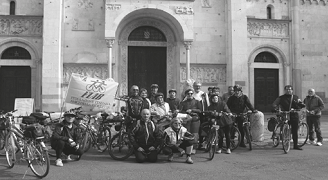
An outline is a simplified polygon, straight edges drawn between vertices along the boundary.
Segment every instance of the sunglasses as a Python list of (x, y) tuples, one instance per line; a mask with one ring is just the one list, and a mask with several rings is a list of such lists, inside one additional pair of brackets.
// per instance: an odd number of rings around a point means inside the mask
[(133, 89), (133, 91), (139, 91), (139, 89)]
[(187, 95), (192, 95), (194, 93), (187, 93)]

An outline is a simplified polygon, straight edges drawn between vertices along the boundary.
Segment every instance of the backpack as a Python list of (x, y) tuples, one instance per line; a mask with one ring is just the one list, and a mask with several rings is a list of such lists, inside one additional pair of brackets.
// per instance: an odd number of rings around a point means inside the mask
[(271, 117), (270, 119), (269, 117), (268, 126), (269, 127), (267, 127), (270, 132), (273, 132), (275, 128), (275, 127), (278, 123), (277, 119), (275, 117)]

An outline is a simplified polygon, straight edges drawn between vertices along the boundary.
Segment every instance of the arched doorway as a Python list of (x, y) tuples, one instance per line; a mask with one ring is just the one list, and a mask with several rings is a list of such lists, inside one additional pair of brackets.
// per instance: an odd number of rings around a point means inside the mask
[[(15, 98), (31, 98), (31, 66), (12, 66), (0, 66), (0, 82), (1, 86), (0, 91), (0, 109), (7, 111), (13, 110), (14, 106)], [(31, 60), (31, 56), (29, 52), (24, 48), (17, 46), (6, 48), (1, 55), (1, 60), (5, 59), (8, 60)]]
[[(254, 102), (255, 108), (263, 112), (270, 112), (272, 109), (272, 104), (279, 94), (279, 70), (277, 69), (259, 68), (255, 68), (254, 71), (254, 82), (255, 97)], [(269, 52), (260, 52), (255, 58), (254, 63), (278, 63), (277, 59), (274, 55)]]
[[(142, 46), (128, 45), (128, 87), (131, 87), (133, 85), (137, 85), (141, 88), (145, 88), (149, 90), (151, 84), (159, 84), (159, 92), (166, 94), (166, 58), (167, 48), (165, 45), (161, 46)], [(167, 42), (165, 35), (158, 29), (154, 27), (148, 26), (142, 26), (133, 30), (130, 34), (128, 38), (128, 42), (144, 42), (150, 45), (153, 44), (150, 42), (165, 43)]]
[[(251, 52), (248, 60), (249, 70), (249, 96), (251, 101), (256, 108), (264, 112), (270, 112), (272, 109), (272, 103), (279, 95), (283, 93), (283, 89), (284, 85), (289, 84), (291, 76), (289, 72), (290, 72), (290, 63), (283, 52), (278, 48), (274, 46), (268, 44), (264, 44), (256, 48)], [(269, 89), (273, 89), (272, 91)]]

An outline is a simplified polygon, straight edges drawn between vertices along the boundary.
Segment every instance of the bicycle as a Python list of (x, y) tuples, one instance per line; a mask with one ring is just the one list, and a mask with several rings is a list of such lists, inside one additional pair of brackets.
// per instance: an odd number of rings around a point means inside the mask
[(308, 110), (302, 112), (299, 119), (301, 120), (299, 120), (298, 129), (298, 146), (300, 146), (301, 147), (305, 145), (309, 137), (309, 128), (307, 123), (306, 122), (306, 112), (308, 112)]
[[(3, 150), (5, 145), (5, 143), (6, 129), (7, 123), (6, 124), (7, 120), (6, 120), (4, 111), (0, 110), (0, 150)], [(2, 154), (0, 155), (4, 155), (6, 154)]]
[[(80, 128), (84, 129), (82, 133), (82, 140), (81, 147), (85, 153), (86, 152), (90, 149), (91, 146), (97, 148), (99, 152), (104, 152), (108, 147), (109, 142), (111, 138), (111, 133), (110, 129), (112, 125), (111, 126), (110, 122), (106, 121), (108, 114), (105, 113), (101, 114), (102, 118), (98, 133), (94, 126), (90, 124), (92, 118), (95, 118), (89, 114), (85, 115), (89, 118), (87, 123), (80, 123)], [(83, 112), (80, 113), (83, 114)]]
[(249, 143), (249, 150), (252, 150), (252, 137), (251, 133), (250, 118), (250, 114), (254, 113), (252, 111), (248, 111), (248, 112), (236, 114), (233, 115), (236, 117), (242, 117), (244, 120), (243, 125), (243, 129), (245, 134), (244, 139), (245, 137), (244, 142), (246, 142), (248, 145)]
[[(6, 158), (7, 162), (9, 168), (13, 168), (16, 162), (16, 152), (19, 151), (23, 154), (21, 160), (26, 160), (33, 173), (38, 177), (42, 178), (46, 176), (49, 172), (50, 162), (46, 146), (43, 142), (42, 130), (42, 126), (39, 124), (33, 124), (29, 125), (25, 124), (18, 124), (23, 125), (24, 131), (16, 127), (14, 122), (12, 113), (16, 111), (16, 110), (6, 113), (6, 117), (8, 121), (8, 129), (7, 127), (8, 132), (6, 136), (5, 143)], [(39, 166), (40, 169), (36, 168)]]
[(133, 154), (134, 150), (129, 138), (130, 136), (126, 128), (125, 118), (123, 114), (120, 114), (110, 120), (110, 122), (115, 123), (120, 123), (115, 126), (115, 130), (119, 132), (111, 138), (108, 149), (109, 150), (109, 154), (113, 159), (118, 160), (124, 160), (128, 158)]
[[(239, 145), (241, 141), (241, 137), (240, 132), (237, 126), (236, 122), (233, 122), (232, 127), (231, 125), (230, 136), (230, 150), (232, 151), (236, 149)], [(208, 144), (207, 141), (209, 138), (210, 130), (212, 127), (211, 128), (210, 124), (208, 124), (203, 127), (202, 127), (204, 132), (208, 135), (207, 136), (205, 140), (205, 144)], [(207, 119), (212, 117), (212, 111), (202, 111), (201, 113), (206, 116), (207, 116)], [(208, 152), (209, 149), (206, 146), (205, 151), (206, 152)], [(225, 146), (225, 142), (224, 144), (224, 148), (226, 148)], [(209, 130), (204, 129), (206, 128), (209, 129)]]
[(279, 111), (278, 113), (283, 116), (281, 116), (282, 125), (280, 127), (280, 135), (284, 152), (287, 154), (288, 153), (290, 149), (291, 133), (291, 126), (288, 124), (289, 120), (288, 115), (292, 112), (296, 112), (300, 110), (296, 110), (292, 109), (289, 111)]

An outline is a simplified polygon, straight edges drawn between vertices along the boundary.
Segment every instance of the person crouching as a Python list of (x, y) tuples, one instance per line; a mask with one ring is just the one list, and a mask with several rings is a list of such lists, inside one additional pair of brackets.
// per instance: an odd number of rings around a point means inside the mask
[(162, 137), (160, 131), (150, 119), (150, 111), (147, 109), (143, 109), (141, 113), (141, 120), (137, 121), (137, 125), (136, 126), (132, 131), (130, 136), (131, 142), (135, 150), (135, 154), (136, 160), (139, 163), (145, 162), (148, 159), (149, 162), (156, 162), (157, 160), (157, 147), (161, 144), (162, 140), (161, 139)]
[(193, 139), (193, 135), (189, 132), (188, 132), (186, 128), (182, 126), (182, 120), (179, 118), (175, 118), (171, 120), (170, 127), (164, 130), (164, 144), (163, 153), (168, 156), (168, 161), (172, 161), (173, 159), (173, 153), (176, 152), (180, 152), (180, 156), (183, 156), (185, 153), (187, 156), (186, 162), (190, 164), (193, 164), (193, 160), (191, 158), (191, 154), (193, 147), (193, 142), (192, 144)]
[(55, 160), (56, 166), (62, 167), (63, 165), (61, 157), (62, 153), (63, 153), (68, 156), (72, 154), (78, 156), (78, 159), (82, 156), (83, 152), (79, 147), (80, 138), (81, 138), (79, 130), (78, 132), (78, 128), (73, 122), (75, 119), (75, 114), (70, 112), (65, 112), (64, 115), (64, 120), (60, 123), (55, 126), (55, 129), (51, 138), (51, 146), (56, 152), (56, 162)]

